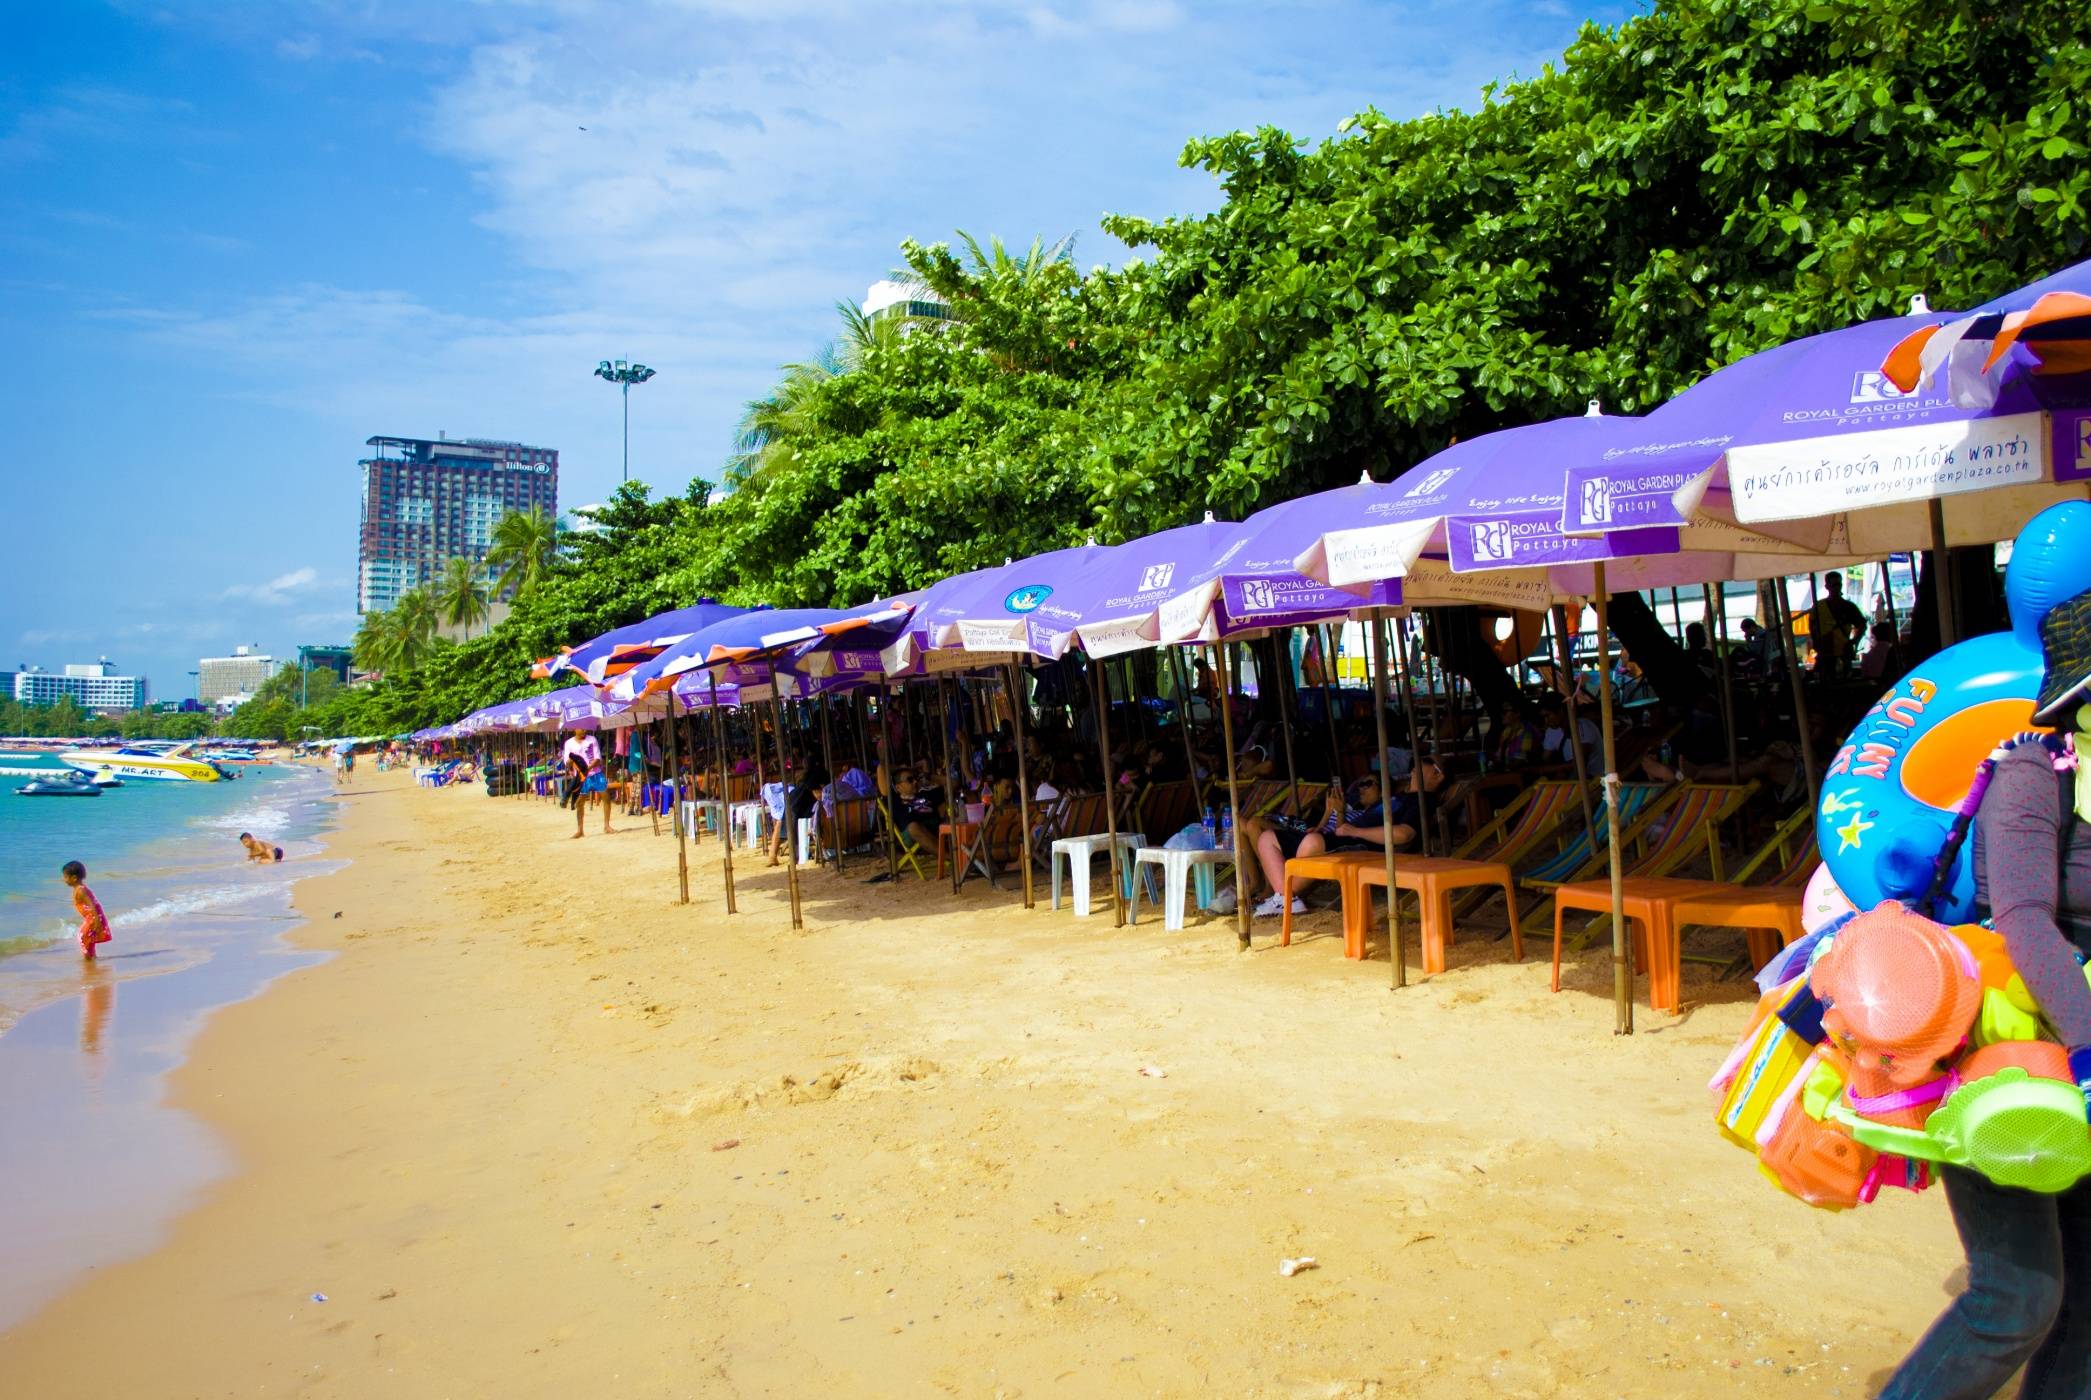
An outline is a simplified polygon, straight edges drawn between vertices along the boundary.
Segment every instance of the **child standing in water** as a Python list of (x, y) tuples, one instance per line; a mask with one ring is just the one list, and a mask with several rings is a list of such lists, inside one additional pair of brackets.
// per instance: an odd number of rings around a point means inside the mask
[(96, 946), (113, 940), (107, 920), (99, 901), (85, 885), (86, 869), (82, 863), (76, 860), (65, 863), (60, 872), (65, 884), (72, 889), (75, 908), (81, 919), (79, 939), (84, 958), (91, 961), (97, 959)]

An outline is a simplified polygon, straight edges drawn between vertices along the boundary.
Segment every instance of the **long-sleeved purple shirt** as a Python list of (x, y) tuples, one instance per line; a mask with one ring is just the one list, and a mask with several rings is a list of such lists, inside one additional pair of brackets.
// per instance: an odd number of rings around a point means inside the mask
[(1978, 901), (1988, 910), (2023, 980), (2067, 1046), (2091, 1046), (2091, 990), (2078, 959), (2079, 951), (2091, 952), (2091, 824), (2074, 817), (2073, 774), (2058, 779), (2051, 757), (2043, 746), (2027, 744), (2010, 751), (1998, 763), (1977, 814), (1974, 854)]

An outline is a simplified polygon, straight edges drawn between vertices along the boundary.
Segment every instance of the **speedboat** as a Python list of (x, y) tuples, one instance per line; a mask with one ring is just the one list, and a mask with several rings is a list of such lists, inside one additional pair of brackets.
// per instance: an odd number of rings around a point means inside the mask
[(75, 772), (68, 776), (57, 776), (35, 779), (17, 788), (17, 795), (36, 797), (40, 796), (97, 797), (101, 795), (101, 788), (85, 774)]
[(87, 749), (68, 750), (60, 756), (66, 763), (94, 774), (106, 774), (126, 779), (211, 782), (219, 781), (226, 775), (209, 762), (189, 756), (192, 745), (142, 742), (122, 746), (113, 750)]
[(46, 778), (82, 771), (77, 767), (68, 763), (55, 753), (40, 751), (0, 751), (0, 776), (36, 778)]

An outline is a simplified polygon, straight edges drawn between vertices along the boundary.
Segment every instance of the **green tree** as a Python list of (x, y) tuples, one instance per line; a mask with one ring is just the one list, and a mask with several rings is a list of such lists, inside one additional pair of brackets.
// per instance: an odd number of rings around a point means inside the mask
[(510, 511), (495, 523), (485, 561), (486, 567), (497, 575), (495, 593), (519, 599), (540, 585), (552, 572), (558, 556), (559, 536), (554, 520), (542, 511)]
[(489, 593), (479, 567), (475, 561), (464, 557), (454, 557), (446, 561), (442, 574), (434, 586), (436, 604), (444, 623), (464, 629), (468, 637), (472, 626), (485, 620), (489, 610)]

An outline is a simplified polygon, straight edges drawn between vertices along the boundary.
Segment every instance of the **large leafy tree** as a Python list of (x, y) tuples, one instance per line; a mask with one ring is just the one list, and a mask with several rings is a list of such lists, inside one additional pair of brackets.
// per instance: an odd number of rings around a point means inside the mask
[[(1015, 252), (993, 239), (904, 245), (905, 273), (954, 312), (933, 324), (870, 324), (848, 307), (834, 345), (784, 370), (775, 391), (750, 406), (715, 500), (705, 482), (657, 502), (633, 488), (560, 558), (549, 522), (503, 523), (490, 562), (519, 599), (513, 617), (484, 637), (428, 654), (354, 700), (368, 730), (431, 722), (519, 693), (532, 658), (705, 592), (748, 604), (852, 603), (1091, 536), (1106, 542), (1355, 480), (1365, 470), (1384, 481), (1460, 437), (1579, 410), (1593, 396), (1615, 411), (1643, 411), (1714, 367), (1787, 338), (1902, 309), (1920, 291), (1941, 307), (1978, 301), (2085, 255), (2091, 167), (2080, 131), (2091, 104), (2091, 58), (2078, 5), (2030, 0), (1976, 10), (1912, 0), (1672, 0), (1616, 28), (1587, 27), (1558, 67), (1488, 92), (1475, 108), (1398, 121), (1368, 110), (1316, 145), (1271, 128), (1192, 140), (1182, 158), (1221, 183), (1220, 207), (1203, 217), (1105, 221), (1139, 255), (1120, 270), (1077, 270), (1063, 241)], [(1458, 655), (1483, 653), (1457, 616), (1440, 629)]]
[(463, 628), (468, 636), (471, 627), (487, 619), (489, 608), (489, 593), (478, 563), (468, 558), (455, 557), (448, 560), (435, 586), (435, 601), (443, 621), (451, 626)]
[(551, 515), (541, 511), (510, 511), (495, 522), (485, 560), (487, 568), (497, 575), (496, 594), (518, 598), (537, 587), (549, 576), (558, 557), (559, 533)]

